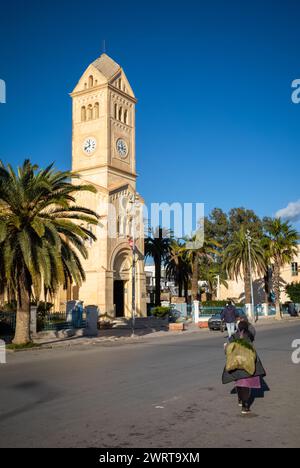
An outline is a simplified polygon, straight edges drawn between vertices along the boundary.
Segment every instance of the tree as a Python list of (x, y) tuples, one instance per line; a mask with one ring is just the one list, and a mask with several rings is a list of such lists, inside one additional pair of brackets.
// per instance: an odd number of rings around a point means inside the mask
[[(231, 243), (236, 232), (238, 232), (243, 226), (245, 232), (249, 229), (254, 237), (258, 237), (262, 236), (263, 230), (263, 223), (253, 210), (249, 210), (242, 207), (231, 209), (228, 214), (224, 213), (221, 208), (215, 208), (205, 220), (205, 235), (219, 243), (220, 247), (220, 251), (226, 249)], [(221, 261), (221, 256), (219, 260)]]
[(149, 232), (149, 236), (145, 240), (145, 256), (150, 257), (154, 260), (155, 270), (155, 306), (161, 306), (161, 271), (163, 263), (166, 259), (169, 253), (171, 238), (171, 233), (159, 227), (157, 230)]
[(222, 285), (228, 288), (227, 275), (220, 264), (216, 262), (203, 262), (200, 266), (200, 278), (207, 283), (207, 287), (209, 296), (209, 300), (215, 300), (217, 295), (218, 285)]
[(214, 239), (220, 245), (220, 249), (224, 249), (228, 246), (230, 239), (230, 227), (228, 218), (227, 214), (223, 212), (220, 208), (215, 208), (205, 220), (205, 235), (207, 238)]
[(224, 252), (223, 259), (223, 266), (227, 273), (230, 279), (238, 279), (239, 277), (244, 279), (245, 289), (245, 303), (247, 304), (251, 303), (250, 263), (250, 259), (251, 258), (253, 273), (263, 274), (265, 270), (265, 261), (264, 252), (260, 240), (253, 236), (250, 246), (250, 258), (249, 259), (249, 245), (246, 236), (246, 232), (243, 227), (233, 235), (233, 239), (231, 243)]
[(231, 209), (228, 216), (229, 218), (229, 234), (230, 232), (229, 244), (234, 238), (236, 233), (243, 228), (245, 233), (248, 230), (250, 230), (252, 237), (261, 238), (263, 234), (263, 222), (256, 214), (253, 210), (249, 210), (242, 207), (236, 208)]
[[(199, 290), (200, 268), (201, 261), (205, 260), (208, 261), (213, 261), (217, 257), (219, 252), (217, 250), (221, 245), (213, 239), (206, 236), (202, 247), (198, 249), (192, 250), (186, 249), (187, 255), (191, 266), (192, 278), (191, 277), (192, 298), (194, 301), (198, 299)], [(188, 242), (194, 242), (197, 240), (196, 237), (192, 237)]]
[(289, 222), (282, 221), (280, 218), (266, 220), (265, 225), (268, 243), (268, 253), (269, 257), (273, 263), (273, 282), (275, 295), (276, 313), (276, 317), (278, 320), (282, 319), (280, 306), (281, 292), (281, 268), (285, 265), (292, 262), (294, 257), (298, 254), (298, 248), (299, 236), (296, 230), (293, 228)]
[(17, 302), (17, 317), (14, 344), (26, 344), (31, 341), (30, 332), (30, 302), (33, 294), (36, 300), (40, 300), (41, 292), (44, 288), (54, 295), (60, 285), (66, 286), (71, 282), (75, 282), (79, 287), (86, 277), (79, 257), (87, 258), (88, 254), (84, 243), (90, 239), (96, 239), (91, 230), (87, 229), (85, 225), (96, 225), (99, 217), (91, 210), (76, 205), (76, 195), (83, 191), (96, 191), (90, 185), (73, 185), (70, 178), (79, 179), (78, 175), (68, 172), (55, 171), (52, 164), (43, 171), (26, 160), (16, 173), (10, 165), (6, 167), (0, 162), (0, 261), (1, 268), (0, 278), (6, 288), (14, 292)]
[(299, 304), (300, 302), (300, 283), (292, 283), (286, 286), (286, 291), (290, 299), (293, 303)]
[(173, 240), (170, 244), (168, 253), (166, 261), (166, 272), (168, 280), (174, 280), (176, 285), (178, 286), (179, 293), (179, 297), (182, 297), (184, 289), (184, 295), (187, 301), (188, 288), (189, 280), (191, 272), (190, 264), (186, 253), (185, 244), (179, 241)]

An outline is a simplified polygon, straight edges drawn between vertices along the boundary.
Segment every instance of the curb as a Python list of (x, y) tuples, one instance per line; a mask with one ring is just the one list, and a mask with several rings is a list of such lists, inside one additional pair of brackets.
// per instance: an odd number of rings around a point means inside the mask
[[(98, 339), (87, 339), (83, 336), (77, 337), (83, 341), (78, 342), (74, 341), (74, 337), (67, 338), (62, 341), (55, 341), (51, 343), (37, 343), (37, 346), (28, 349), (6, 350), (8, 354), (46, 350), (61, 349), (70, 349), (85, 346), (98, 346), (110, 344), (135, 344), (144, 342), (148, 339), (158, 339), (164, 337), (175, 337), (191, 335), (201, 335), (199, 336), (207, 335), (212, 336), (212, 332), (208, 329), (194, 328), (179, 332), (177, 331), (156, 331), (156, 332), (143, 335), (137, 335), (134, 337), (128, 336), (110, 337), (104, 338), (98, 337), (99, 341), (95, 341)], [(298, 322), (300, 324), (300, 318), (285, 318), (279, 322), (272, 317), (259, 318), (261, 319), (253, 325), (258, 328), (261, 326), (271, 326), (283, 324), (290, 324)]]

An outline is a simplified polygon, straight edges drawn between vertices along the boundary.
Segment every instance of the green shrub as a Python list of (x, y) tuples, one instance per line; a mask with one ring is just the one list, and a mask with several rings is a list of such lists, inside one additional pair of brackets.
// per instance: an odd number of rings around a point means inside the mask
[[(43, 330), (48, 317), (49, 313), (53, 307), (53, 303), (45, 302), (42, 301), (37, 304), (37, 331), (39, 332)], [(60, 320), (56, 321), (59, 322), (59, 321)]]
[(50, 312), (54, 305), (55, 304), (53, 304), (49, 302), (44, 302), (42, 301), (38, 303), (37, 308), (37, 313), (43, 315), (41, 314), (45, 314), (49, 312)]
[(300, 303), (300, 283), (292, 283), (286, 286), (286, 291), (292, 302), (298, 304)]
[(170, 313), (171, 309), (168, 307), (157, 307), (151, 310), (152, 314), (154, 317), (163, 319), (168, 317)]
[(4, 304), (3, 309), (4, 312), (16, 312), (17, 308), (17, 302), (15, 301), (10, 301), (12, 302), (8, 302)]

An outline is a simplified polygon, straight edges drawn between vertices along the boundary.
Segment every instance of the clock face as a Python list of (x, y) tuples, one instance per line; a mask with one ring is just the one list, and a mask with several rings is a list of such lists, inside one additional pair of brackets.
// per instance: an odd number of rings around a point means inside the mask
[(128, 148), (127, 144), (124, 139), (119, 139), (117, 142), (117, 151), (119, 155), (122, 159), (125, 159), (127, 157), (128, 153)]
[(83, 147), (84, 152), (88, 155), (90, 155), (95, 152), (97, 145), (96, 139), (92, 137), (88, 137), (84, 142)]

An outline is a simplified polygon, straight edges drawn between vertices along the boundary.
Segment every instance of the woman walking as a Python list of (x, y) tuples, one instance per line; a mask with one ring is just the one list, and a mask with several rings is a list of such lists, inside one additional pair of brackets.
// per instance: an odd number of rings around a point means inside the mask
[(250, 414), (250, 409), (251, 389), (261, 389), (261, 378), (266, 376), (266, 373), (259, 358), (255, 353), (253, 346), (253, 344), (255, 337), (255, 331), (254, 327), (249, 325), (248, 321), (241, 321), (238, 325), (238, 332), (230, 338), (230, 343), (236, 342), (250, 350), (252, 350), (253, 356), (255, 356), (255, 370), (252, 376), (243, 368), (237, 368), (232, 371), (228, 371), (226, 366), (222, 376), (223, 384), (234, 382), (237, 390), (238, 398), (238, 403), (242, 410), (242, 414), (246, 415)]

